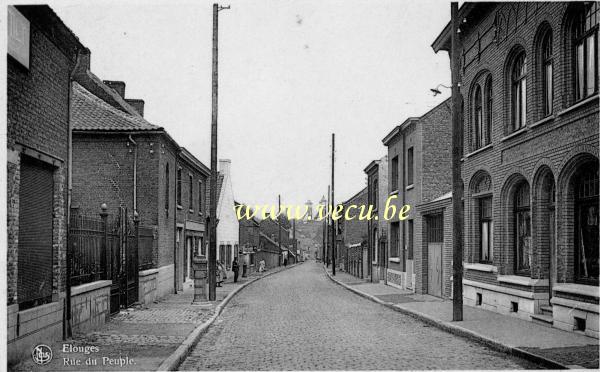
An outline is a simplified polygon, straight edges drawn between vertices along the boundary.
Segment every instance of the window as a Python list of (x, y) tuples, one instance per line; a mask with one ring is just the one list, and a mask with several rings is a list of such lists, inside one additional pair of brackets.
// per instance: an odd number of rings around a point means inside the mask
[(477, 149), (483, 146), (484, 142), (483, 113), (483, 107), (482, 92), (481, 88), (478, 84), (475, 89), (474, 102), (474, 106), (473, 115), (474, 113), (473, 121), (475, 129), (475, 148)]
[(411, 260), (413, 259), (413, 255), (414, 229), (413, 220), (408, 220), (408, 259)]
[(181, 206), (182, 198), (182, 169), (180, 168), (178, 168), (177, 172), (176, 189), (176, 193), (177, 199), (176, 201), (178, 206)]
[(513, 131), (516, 131), (524, 127), (526, 123), (527, 95), (526, 88), (527, 75), (526, 58), (525, 53), (521, 53), (515, 60), (512, 71), (512, 113), (513, 117), (512, 121), (513, 125)]
[(544, 116), (548, 116), (552, 114), (553, 98), (553, 82), (552, 37), (551, 32), (547, 32), (542, 43), (542, 62), (543, 94)]
[(514, 212), (515, 234), (515, 269), (518, 274), (526, 274), (530, 271), (531, 258), (533, 253), (532, 250), (530, 216), (530, 197), (529, 186), (526, 182), (522, 182), (516, 189), (514, 197)]
[(412, 147), (407, 150), (407, 185), (412, 185), (413, 183), (414, 160), (413, 155), (413, 149)]
[(392, 158), (391, 171), (391, 185), (392, 191), (398, 190), (398, 156), (396, 156)]
[(479, 201), (480, 245), (480, 250), (479, 261), (482, 263), (491, 263), (493, 260), (493, 231), (492, 208), (492, 197), (480, 198)]
[(600, 19), (598, 12), (598, 2), (592, 2), (584, 4), (581, 12), (577, 16), (574, 23), (573, 31), (573, 35), (575, 75), (575, 97), (577, 101), (591, 96), (597, 92), (597, 71), (598, 67), (597, 48), (597, 37), (598, 23)]
[(484, 133), (484, 146), (490, 144), (491, 142), (492, 123), (493, 103), (492, 79), (490, 75), (489, 76), (486, 81), (486, 120), (485, 125), (486, 125)]
[(390, 225), (390, 257), (395, 257), (395, 258), (399, 257), (399, 222), (392, 222)]
[(427, 216), (426, 220), (427, 226), (427, 243), (443, 243), (443, 237), (444, 233), (443, 228), (443, 214), (439, 213), (440, 214), (436, 214)]
[(599, 205), (598, 198), (600, 194), (599, 189), (598, 162), (594, 161), (582, 165), (580, 173), (575, 177), (576, 209), (575, 249), (576, 277), (577, 281), (588, 284), (598, 285), (599, 271), (599, 254), (598, 250), (599, 242), (599, 214), (598, 209)]
[(169, 206), (170, 188), (169, 175), (169, 164), (167, 163), (165, 167), (165, 209), (167, 213), (167, 217), (168, 216)]
[(202, 181), (198, 181), (198, 210), (199, 214), (202, 214), (202, 207), (203, 209), (202, 200), (203, 192), (202, 185)]
[(193, 177), (190, 173), (189, 178), (189, 195), (188, 199), (189, 205), (189, 210), (192, 211), (193, 211)]
[(378, 196), (379, 198), (378, 191), (378, 181), (376, 178), (373, 182), (373, 197), (372, 204), (374, 209), (377, 209), (378, 207)]

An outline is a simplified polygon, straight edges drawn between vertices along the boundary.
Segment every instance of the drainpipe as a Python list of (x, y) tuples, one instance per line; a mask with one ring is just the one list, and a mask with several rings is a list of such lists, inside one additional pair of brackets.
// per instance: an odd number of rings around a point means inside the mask
[(75, 65), (71, 70), (69, 75), (67, 115), (68, 121), (68, 143), (67, 166), (67, 200), (66, 227), (67, 231), (66, 268), (66, 273), (65, 277), (66, 281), (66, 296), (64, 304), (63, 335), (63, 340), (72, 336), (71, 320), (71, 266), (72, 252), (69, 244), (70, 238), (70, 222), (72, 195), (72, 108), (71, 110), (72, 102), (73, 76), (80, 63), (82, 50), (78, 50)]
[(137, 168), (138, 148), (137, 144), (133, 139), (131, 135), (129, 135), (128, 138), (131, 143), (135, 146), (134, 151), (133, 175), (133, 208), (134, 212), (137, 212)]

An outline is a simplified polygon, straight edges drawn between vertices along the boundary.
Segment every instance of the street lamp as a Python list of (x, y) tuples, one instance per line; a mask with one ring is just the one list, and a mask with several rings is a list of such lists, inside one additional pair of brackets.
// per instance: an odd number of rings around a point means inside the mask
[(430, 90), (433, 94), (434, 97), (442, 93), (441, 92), (439, 89), (441, 87), (448, 89), (451, 89), (451, 86), (447, 86), (443, 84), (437, 84), (439, 85), (435, 88), (431, 88)]

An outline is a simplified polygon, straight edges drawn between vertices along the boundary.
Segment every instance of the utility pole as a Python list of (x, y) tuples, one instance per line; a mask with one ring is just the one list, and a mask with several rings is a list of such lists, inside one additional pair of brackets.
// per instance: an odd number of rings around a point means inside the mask
[(299, 262), (298, 252), (296, 238), (296, 221), (295, 219), (296, 218), (292, 219), (292, 229), (293, 245), (292, 245), (294, 252), (293, 252), (296, 256), (296, 263)]
[(335, 276), (336, 274), (336, 237), (335, 224), (335, 220), (333, 220), (333, 211), (335, 211), (334, 192), (334, 174), (335, 152), (335, 133), (332, 133), (332, 152), (331, 157), (332, 161), (331, 166), (331, 193), (332, 215), (332, 235), (331, 233), (332, 239), (332, 275)]
[(220, 7), (216, 2), (213, 6), (213, 18), (212, 63), (212, 111), (211, 134), (211, 168), (210, 191), (210, 208), (207, 223), (209, 227), (208, 278), (209, 288), (209, 301), (216, 301), (216, 224), (217, 226), (216, 212), (217, 164), (217, 124), (218, 102), (218, 12), (224, 9), (228, 9), (231, 7)]
[(281, 266), (283, 258), (282, 256), (281, 241), (281, 197), (282, 196), (278, 195), (278, 214), (277, 218), (278, 224), (278, 238), (279, 258), (279, 265), (277, 266)]
[(463, 131), (461, 120), (461, 103), (459, 70), (460, 68), (460, 37), (458, 31), (459, 24), (458, 15), (458, 2), (451, 2), (451, 53), (452, 105), (452, 195), (453, 217), (453, 321), (463, 321), (463, 300), (462, 287), (463, 265), (463, 211), (462, 207), (463, 191), (461, 172), (462, 143)]
[(324, 257), (325, 263), (328, 268), (329, 264), (329, 234), (330, 208), (330, 185), (328, 185), (327, 196), (326, 217), (324, 221), (325, 229), (325, 236)]

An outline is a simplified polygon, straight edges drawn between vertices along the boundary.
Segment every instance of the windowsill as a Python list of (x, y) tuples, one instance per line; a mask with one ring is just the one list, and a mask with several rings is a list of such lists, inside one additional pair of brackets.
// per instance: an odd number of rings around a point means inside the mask
[(530, 129), (526, 126), (522, 128), (502, 138), (500, 141), (503, 142), (512, 138), (520, 135), (527, 132)]
[(388, 259), (390, 263), (391, 262), (399, 263), (401, 262), (400, 258), (395, 257), (391, 257)]
[(572, 283), (565, 283), (556, 285), (552, 287), (553, 292), (557, 292), (568, 293), (577, 295), (581, 295), (589, 297), (598, 298), (600, 297), (599, 287), (597, 286), (580, 284)]
[(484, 146), (464, 156), (463, 160), (464, 159), (468, 158), (477, 154), (485, 151), (485, 150), (493, 148), (493, 146), (491, 143)]
[(561, 116), (566, 114), (570, 112), (595, 100), (598, 100), (599, 96), (598, 94), (594, 94), (596, 95), (587, 98), (572, 105), (566, 109), (561, 111), (557, 114), (557, 116)]
[(183, 208), (181, 205), (177, 205), (177, 209), (180, 210), (184, 209)]
[(530, 287), (542, 286), (540, 287), (548, 286), (548, 279), (533, 279), (529, 277), (517, 275), (499, 275), (497, 278), (498, 282), (501, 282), (510, 284), (514, 284), (524, 286), (532, 286)]
[(399, 190), (398, 192), (398, 189), (396, 189), (392, 191), (388, 194), (390, 195), (394, 195), (398, 194)]
[(189, 209), (189, 213), (194, 213), (194, 210), (193, 209)]
[(543, 124), (554, 120), (556, 115), (552, 114), (530, 125), (529, 128), (533, 128)]
[(414, 188), (414, 184), (411, 184), (405, 187), (406, 191), (410, 190)]
[(201, 212), (199, 212), (198, 215), (201, 216), (204, 214)]
[(495, 266), (491, 264), (473, 263), (463, 263), (463, 268), (467, 270), (470, 270), (484, 272), (498, 272), (498, 268)]

